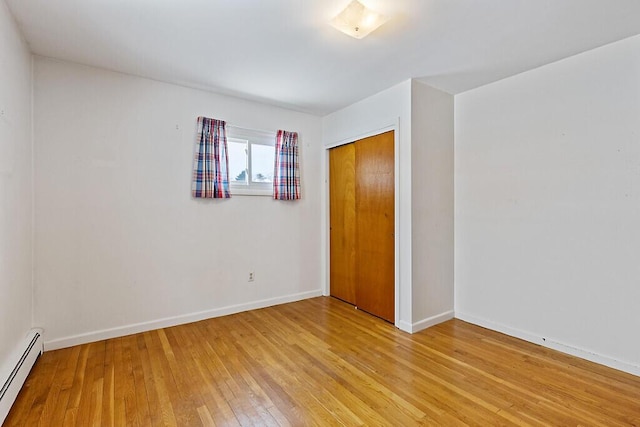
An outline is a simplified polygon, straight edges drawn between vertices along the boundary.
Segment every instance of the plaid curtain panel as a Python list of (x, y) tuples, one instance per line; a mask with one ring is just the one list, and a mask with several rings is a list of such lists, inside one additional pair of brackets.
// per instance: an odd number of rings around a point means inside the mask
[(299, 166), (298, 143), (298, 134), (295, 132), (289, 132), (278, 129), (276, 140), (275, 165), (273, 184), (273, 198), (280, 200), (293, 200), (300, 199), (300, 179)]
[(196, 198), (230, 198), (229, 185), (226, 125), (224, 121), (202, 117), (198, 117), (197, 121), (198, 125), (195, 155), (193, 169), (192, 196)]

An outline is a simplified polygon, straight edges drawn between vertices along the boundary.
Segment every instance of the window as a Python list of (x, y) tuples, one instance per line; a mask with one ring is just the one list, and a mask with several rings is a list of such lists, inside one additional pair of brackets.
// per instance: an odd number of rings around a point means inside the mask
[(240, 128), (228, 125), (227, 132), (230, 188), (232, 194), (243, 195), (263, 195), (272, 196), (272, 186), (274, 170), (275, 152), (275, 133), (264, 132)]

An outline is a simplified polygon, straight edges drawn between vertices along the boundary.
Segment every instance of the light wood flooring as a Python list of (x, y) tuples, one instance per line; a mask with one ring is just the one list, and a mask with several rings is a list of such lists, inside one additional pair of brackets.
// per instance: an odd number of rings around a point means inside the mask
[(224, 426), (337, 425), (350, 426), (477, 425), (640, 426), (640, 378), (550, 350), (456, 320), (450, 321), (413, 335), (403, 333), (391, 325), (330, 297), (318, 298), (44, 353), (35, 366), (4, 425), (10, 426), (69, 425), (137, 426), (158, 425), (184, 426), (217, 425)]

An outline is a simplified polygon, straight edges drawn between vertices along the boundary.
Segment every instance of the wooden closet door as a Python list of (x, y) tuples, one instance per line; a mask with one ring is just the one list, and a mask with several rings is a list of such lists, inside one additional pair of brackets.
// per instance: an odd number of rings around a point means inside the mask
[(355, 146), (353, 143), (334, 148), (329, 150), (330, 180), (330, 295), (350, 303), (356, 305), (355, 263), (356, 259), (356, 232), (355, 167)]
[(394, 212), (394, 131), (356, 141), (356, 164), (356, 229), (356, 304), (358, 308), (391, 322), (395, 322), (395, 250), (394, 239), (395, 225)]

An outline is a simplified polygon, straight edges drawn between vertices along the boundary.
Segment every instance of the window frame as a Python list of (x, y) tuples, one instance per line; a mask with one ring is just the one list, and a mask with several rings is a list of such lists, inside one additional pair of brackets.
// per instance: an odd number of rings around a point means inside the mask
[(268, 146), (273, 148), (274, 156), (274, 168), (275, 166), (275, 156), (276, 132), (269, 132), (256, 130), (227, 125), (227, 142), (239, 142), (246, 143), (246, 184), (242, 184), (235, 181), (235, 177), (229, 177), (229, 187), (232, 195), (253, 196), (273, 196), (273, 182), (256, 182), (252, 181), (253, 175), (252, 145)]

